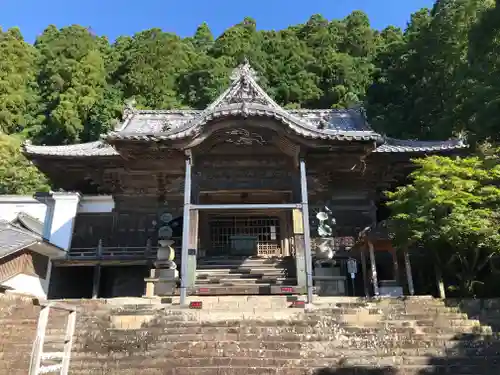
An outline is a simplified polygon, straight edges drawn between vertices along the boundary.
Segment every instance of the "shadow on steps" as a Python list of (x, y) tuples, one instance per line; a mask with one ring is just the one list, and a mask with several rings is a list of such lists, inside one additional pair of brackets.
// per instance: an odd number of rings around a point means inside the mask
[(353, 367), (349, 367), (329, 368), (325, 368), (317, 370), (312, 375), (397, 375), (398, 371), (394, 368), (391, 367), (377, 368)]

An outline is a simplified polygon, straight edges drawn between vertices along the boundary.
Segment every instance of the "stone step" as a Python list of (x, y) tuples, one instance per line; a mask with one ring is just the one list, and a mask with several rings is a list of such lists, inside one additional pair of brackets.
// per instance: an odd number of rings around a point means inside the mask
[(463, 326), (470, 327), (481, 326), (481, 322), (477, 320), (457, 319), (441, 319), (435, 320), (431, 319), (419, 320), (397, 320), (383, 319), (375, 324), (384, 324), (398, 326), (402, 326), (427, 327), (440, 327), (438, 328), (453, 326)]
[[(327, 329), (310, 326), (302, 326), (293, 324), (287, 325), (284, 323), (280, 326), (269, 323), (266, 325), (264, 321), (259, 325), (237, 326), (228, 327), (215, 323), (211, 326), (196, 325), (191, 322), (180, 322), (175, 323), (166, 321), (156, 322), (152, 321), (149, 326), (143, 329), (139, 326), (137, 329), (128, 331), (131, 334), (136, 334), (144, 337), (151, 333), (174, 335), (202, 334), (214, 336), (220, 335), (221, 338), (230, 337), (231, 339), (240, 340), (248, 335), (264, 335), (267, 337), (278, 336), (290, 333), (298, 335), (322, 335), (324, 336), (341, 335), (345, 338), (352, 336), (387, 335), (398, 335), (398, 337), (420, 337), (425, 334), (430, 338), (444, 336), (442, 335), (452, 336), (456, 334), (482, 334), (486, 335), (491, 334), (489, 329), (475, 330), (465, 327), (460, 327), (441, 329), (425, 328), (427, 329), (408, 327), (393, 327), (389, 328), (381, 327), (359, 327), (339, 324)], [(128, 337), (119, 332), (115, 332), (117, 337)], [(123, 321), (117, 322), (115, 324), (125, 323)]]
[(246, 277), (244, 278), (219, 278), (211, 277), (206, 279), (202, 278), (197, 278), (196, 283), (198, 286), (205, 285), (210, 285), (217, 284), (221, 286), (231, 286), (260, 284), (263, 285), (292, 285), (296, 284), (296, 279), (292, 278), (278, 277), (273, 277), (265, 276), (267, 277), (253, 278)]
[(163, 330), (159, 328), (140, 335), (136, 330), (126, 330), (121, 332), (117, 329), (105, 333), (101, 340), (99, 336), (89, 335), (92, 340), (77, 340), (88, 346), (104, 347), (110, 344), (114, 345), (140, 343), (146, 344), (152, 349), (151, 344), (157, 349), (163, 348), (169, 351), (174, 350), (184, 350), (192, 348), (198, 343), (204, 348), (212, 347), (221, 349), (236, 343), (241, 347), (257, 349), (262, 348), (274, 349), (301, 350), (308, 343), (328, 344), (332, 348), (382, 349), (405, 348), (443, 348), (449, 342), (455, 343), (451, 347), (459, 345), (472, 348), (486, 345), (498, 347), (500, 343), (498, 339), (488, 339), (486, 335), (474, 335), (474, 338), (462, 338), (456, 334), (434, 334), (416, 335), (409, 332), (403, 333), (378, 332), (361, 334), (354, 332), (331, 332), (297, 333), (285, 331), (281, 333), (264, 331), (253, 333), (242, 332), (238, 333), (224, 332), (202, 333), (184, 333), (173, 330)]
[[(268, 358), (279, 358), (288, 359), (305, 358), (312, 359), (325, 357), (325, 355), (334, 351), (336, 357), (345, 359), (363, 356), (368, 356), (381, 358), (390, 357), (399, 357), (408, 359), (412, 359), (417, 362), (421, 359), (425, 359), (426, 363), (422, 362), (419, 364), (427, 364), (431, 358), (437, 360), (441, 357), (445, 357), (451, 360), (456, 359), (461, 361), (467, 358), (479, 358), (483, 361), (486, 356), (490, 359), (500, 360), (500, 355), (499, 348), (471, 348), (462, 350), (462, 348), (451, 349), (439, 348), (412, 348), (405, 349), (395, 348), (391, 350), (369, 349), (354, 348), (344, 349), (333, 347), (327, 342), (323, 343), (310, 343), (310, 345), (302, 345), (301, 350), (276, 350), (266, 347), (266, 342), (257, 348), (252, 348), (240, 347), (237, 342), (231, 344), (220, 348), (213, 347), (197, 347), (193, 345), (188, 349), (165, 353), (165, 349), (151, 349), (147, 351), (148, 357), (161, 357), (166, 356), (180, 358), (189, 358), (201, 356), (210, 357), (223, 357)], [(73, 354), (72, 359), (79, 360), (86, 358), (94, 358), (103, 354), (101, 352), (79, 351)], [(3, 357), (0, 352), (0, 359)]]
[(280, 286), (276, 286), (269, 284), (264, 284), (260, 285), (254, 284), (227, 286), (218, 286), (220, 285), (209, 286), (201, 284), (202, 285), (197, 285), (189, 290), (190, 295), (215, 296), (226, 296), (249, 295), (262, 295), (285, 294), (302, 294), (297, 291), (288, 292), (284, 293), (280, 288)]
[[(341, 365), (348, 367), (376, 367), (383, 366), (400, 368), (408, 366), (414, 366), (425, 367), (434, 361), (450, 368), (470, 367), (477, 368), (484, 367), (500, 369), (500, 365), (496, 362), (500, 359), (500, 356), (488, 357), (479, 356), (467, 357), (453, 357), (440, 360), (422, 356), (415, 357), (393, 356), (381, 356), (377, 355), (361, 356), (354, 353), (347, 357), (340, 357), (332, 352), (314, 358), (294, 357), (249, 357), (244, 353), (234, 353), (235, 355), (212, 356), (203, 354), (198, 356), (180, 357), (177, 352), (167, 356), (154, 352), (141, 360), (141, 365), (148, 368), (155, 367), (182, 367), (196, 365), (202, 367), (218, 366), (222, 367), (231, 366), (268, 367), (272, 366), (279, 367), (331, 367)], [(120, 368), (128, 368), (138, 362), (135, 358), (120, 358)], [(97, 359), (91, 356), (78, 358), (90, 363), (101, 363), (107, 359)]]
[[(320, 369), (327, 371), (318, 373), (333, 374), (337, 373), (344, 374), (387, 374), (396, 373), (395, 366), (400, 374), (407, 375), (426, 374), (440, 374), (444, 373), (460, 375), (484, 374), (486, 369), (488, 374), (497, 374), (500, 366), (492, 364), (481, 363), (465, 364), (449, 364), (445, 361), (441, 364), (432, 365), (426, 364), (419, 365), (405, 364), (398, 365), (398, 359), (383, 359), (375, 358), (369, 362), (357, 361), (363, 363), (342, 364), (342, 369), (339, 369), (342, 360), (334, 357), (314, 360), (300, 359), (284, 359), (270, 358), (254, 359), (234, 357), (230, 358), (207, 358), (177, 359), (160, 357), (155, 360), (142, 362), (139, 366), (133, 359), (124, 358), (115, 365), (113, 370), (142, 369), (157, 369), (163, 374), (245, 374), (259, 375), (266, 374), (311, 374)], [(92, 368), (103, 368), (107, 360), (103, 358), (99, 360), (86, 361), (84, 366)], [(166, 369), (176, 369), (172, 373)], [(73, 366), (71, 373), (76, 374)], [(118, 370), (114, 373), (124, 373)], [(294, 372), (299, 368), (300, 372)], [(390, 371), (391, 366), (394, 370)], [(195, 368), (199, 371), (194, 372)]]
[[(246, 366), (240, 367), (236, 367), (232, 366), (228, 367), (191, 367), (161, 368), (139, 368), (140, 375), (227, 375), (235, 374), (240, 375), (312, 375), (321, 369), (292, 367), (281, 368), (270, 367), (264, 368), (262, 367), (254, 368)], [(109, 367), (104, 374), (111, 375), (136, 375), (138, 370), (135, 368), (122, 369), (122, 368)], [(75, 367), (71, 367), (70, 373), (73, 375), (89, 375), (88, 369), (84, 367), (81, 370)], [(18, 375), (25, 375), (23, 372)]]
[(214, 269), (210, 268), (204, 269), (198, 269), (196, 273), (198, 277), (205, 275), (209, 276), (216, 275), (239, 275), (246, 276), (244, 275), (253, 276), (278, 275), (282, 275), (286, 273), (286, 270), (281, 268), (263, 268), (228, 268)]
[(258, 270), (258, 272), (270, 271), (277, 270), (286, 270), (287, 268), (286, 266), (278, 264), (264, 265), (260, 263), (253, 264), (249, 263), (240, 264), (224, 263), (218, 264), (197, 264), (197, 271), (212, 271), (219, 270), (222, 272), (228, 272), (236, 270), (240, 272), (240, 271), (253, 270)]
[(199, 263), (219, 263), (224, 261), (228, 262), (239, 263), (247, 262), (252, 263), (262, 263), (266, 264), (281, 263), (290, 263), (294, 262), (294, 258), (290, 256), (286, 257), (270, 257), (248, 256), (240, 256), (223, 255), (219, 256), (208, 256), (200, 258), (196, 261)]

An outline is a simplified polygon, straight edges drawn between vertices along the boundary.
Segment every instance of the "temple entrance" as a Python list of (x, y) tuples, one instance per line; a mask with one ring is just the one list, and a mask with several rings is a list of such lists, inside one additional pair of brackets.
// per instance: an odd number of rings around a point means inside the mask
[[(289, 211), (269, 209), (271, 210), (256, 210), (228, 211), (218, 210), (200, 213), (200, 246), (203, 256), (210, 257), (220, 257), (224, 256), (237, 257), (259, 257), (266, 258), (283, 257), (289, 255), (289, 243), (291, 235), (291, 215)], [(283, 203), (291, 200), (290, 193), (282, 191), (250, 191), (236, 192), (219, 192), (200, 194), (200, 201), (204, 204), (254, 204)]]
[(262, 215), (257, 216), (241, 213), (243, 214), (223, 215), (214, 214), (209, 216), (208, 224), (210, 233), (210, 242), (207, 248), (207, 256), (219, 256), (223, 255), (236, 256), (280, 257), (283, 256), (283, 251), (281, 231), (281, 221), (279, 217)]

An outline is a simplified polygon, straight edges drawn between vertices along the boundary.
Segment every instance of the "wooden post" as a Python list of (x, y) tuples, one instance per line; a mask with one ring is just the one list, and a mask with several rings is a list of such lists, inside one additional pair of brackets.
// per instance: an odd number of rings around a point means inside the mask
[(187, 287), (191, 288), (195, 286), (196, 280), (197, 256), (198, 252), (199, 226), (199, 210), (191, 210), (190, 215), (190, 223), (189, 244), (188, 258), (186, 261), (188, 262), (187, 271), (188, 276), (187, 281)]
[(434, 262), (435, 273), (437, 286), (438, 288), (439, 297), (442, 299), (446, 298), (444, 283), (442, 276), (441, 270), (437, 263), (438, 262)]
[(187, 151), (185, 162), (184, 198), (183, 219), (182, 244), (181, 257), (181, 274), (180, 305), (182, 306), (187, 304), (187, 290), (189, 281), (188, 270), (189, 244), (190, 228), (191, 221), (190, 217), (191, 211), (191, 196), (192, 192), (191, 188), (192, 168), (192, 159), (191, 154)]
[(313, 276), (312, 255), (310, 234), (309, 211), (308, 196), (307, 177), (305, 161), (302, 157), (299, 162), (301, 189), (302, 214), (303, 226), (304, 252), (306, 276), (307, 298), (307, 303), (311, 305), (313, 297)]
[(307, 290), (307, 276), (305, 260), (304, 238), (303, 217), (302, 219), (303, 214), (300, 209), (294, 209), (292, 212), (294, 243), (296, 269), (297, 285), (298, 288), (305, 291)]
[(364, 245), (361, 249), (360, 253), (362, 270), (363, 284), (365, 294), (365, 298), (369, 296), (369, 289), (367, 283), (367, 267), (366, 260), (365, 247)]
[(61, 370), (60, 375), (68, 375), (71, 355), (71, 351), (73, 342), (74, 333), (76, 325), (76, 311), (74, 310), (69, 312), (64, 343), (64, 351)]
[(152, 255), (153, 255), (152, 250), (152, 245), (151, 240), (152, 239), (148, 238), (146, 244), (145, 252), (145, 256), (147, 260), (151, 259)]
[(30, 366), (29, 375), (38, 375), (40, 370), (42, 356), (45, 337), (46, 328), (48, 323), (48, 319), (50, 310), (50, 306), (42, 306), (39, 316), (36, 334), (35, 340), (33, 348)]
[(94, 268), (93, 283), (92, 299), (97, 299), (99, 295), (100, 284), (101, 274), (101, 268), (100, 261), (102, 254), (102, 239), (100, 239), (98, 243), (97, 252), (97, 259), (98, 257), (97, 263)]
[(393, 262), (394, 278), (398, 285), (401, 283), (400, 278), (399, 266), (397, 253), (395, 249), (393, 248), (392, 247), (391, 252)]
[(376, 266), (376, 262), (375, 258), (374, 247), (371, 241), (368, 241), (369, 254), (370, 258), (371, 265), (372, 281), (373, 285), (374, 295), (378, 297), (380, 295), (379, 290), (378, 280)]
[(407, 276), (408, 288), (410, 295), (414, 295), (415, 294), (411, 267), (410, 258), (407, 247), (404, 250), (404, 255), (405, 267)]

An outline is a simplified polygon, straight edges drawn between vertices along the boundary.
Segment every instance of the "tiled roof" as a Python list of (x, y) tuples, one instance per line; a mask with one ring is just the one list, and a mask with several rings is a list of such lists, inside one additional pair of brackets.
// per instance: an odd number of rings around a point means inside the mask
[(23, 249), (30, 247), (30, 249), (46, 255), (51, 254), (60, 256), (64, 254), (64, 250), (59, 248), (45, 240), (42, 235), (43, 227), (43, 223), (31, 216), (21, 211), (13, 222), (10, 222), (0, 219), (0, 259)]
[[(24, 152), (31, 155), (46, 156), (76, 157), (109, 156), (118, 155), (117, 151), (110, 145), (102, 141), (98, 141), (79, 145), (57, 146), (35, 146), (27, 144), (24, 145)], [(423, 141), (401, 140), (391, 138), (387, 138), (383, 144), (376, 148), (374, 152), (379, 153), (424, 153), (463, 149), (469, 147), (466, 143), (460, 140), (438, 141)], [(363, 140), (367, 139), (366, 133), (352, 132), (337, 132), (332, 130), (324, 134), (323, 139), (340, 139)], [(159, 140), (168, 138), (168, 135), (156, 134), (136, 134), (128, 139), (143, 140)], [(306, 137), (311, 136), (305, 131), (300, 134)]]
[(202, 126), (213, 120), (226, 117), (243, 116), (264, 117), (276, 119), (281, 122), (297, 134), (307, 138), (341, 140), (377, 140), (381, 138), (379, 134), (370, 129), (366, 124), (362, 115), (358, 110), (313, 110), (289, 111), (279, 108), (275, 108), (259, 103), (242, 104), (238, 103), (233, 103), (218, 107), (210, 111), (196, 113), (189, 111), (183, 118), (180, 111), (167, 113), (163, 112), (156, 113), (139, 111), (131, 115), (120, 130), (108, 134), (108, 138), (113, 139), (148, 140), (163, 140), (184, 138), (196, 134)]
[(231, 86), (204, 110), (137, 110), (128, 104), (125, 110), (123, 122), (113, 131), (104, 136), (103, 140), (82, 144), (63, 146), (36, 146), (24, 144), (24, 152), (29, 155), (72, 157), (98, 157), (119, 155), (116, 150), (106, 141), (120, 140), (149, 141), (174, 140), (195, 136), (201, 132), (210, 121), (234, 117), (265, 117), (279, 121), (290, 131), (305, 138), (331, 141), (375, 141), (381, 145), (374, 151), (379, 153), (420, 152), (441, 151), (467, 147), (462, 141), (427, 142), (423, 141), (408, 141), (386, 138), (371, 129), (361, 109), (287, 110), (279, 106), (257, 83), (258, 78), (249, 64), (245, 62), (233, 71)]
[(4, 220), (0, 220), (0, 258), (2, 258), (32, 245), (42, 240), (41, 236), (29, 231), (16, 226)]
[(63, 157), (67, 156), (88, 157), (114, 156), (119, 155), (113, 147), (103, 141), (99, 140), (99, 141), (72, 145), (52, 146), (42, 146), (32, 145), (26, 142), (23, 146), (23, 151), (27, 154), (31, 155), (50, 156), (59, 156)]
[(43, 222), (30, 215), (23, 212), (20, 212), (17, 216), (17, 218), (11, 223), (25, 229), (39, 236), (43, 236)]
[(426, 141), (406, 140), (402, 140), (391, 138), (386, 138), (385, 143), (378, 147), (374, 152), (385, 153), (409, 153), (414, 152), (418, 153), (429, 152), (434, 152), (450, 150), (468, 148), (467, 144), (462, 140), (458, 139), (445, 141)]
[(204, 125), (213, 120), (228, 117), (237, 116), (248, 117), (248, 116), (273, 118), (281, 122), (296, 134), (309, 138), (339, 140), (378, 140), (382, 137), (369, 127), (362, 112), (356, 109), (338, 110), (286, 110), (279, 106), (257, 83), (258, 78), (249, 64), (245, 62), (233, 71), (231, 86), (203, 111), (184, 110), (170, 111), (138, 111), (128, 105), (126, 109), (124, 122), (119, 128), (107, 135), (107, 139), (158, 140), (178, 139), (197, 134)]

